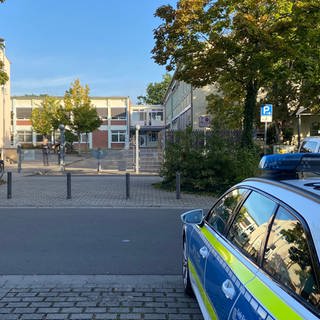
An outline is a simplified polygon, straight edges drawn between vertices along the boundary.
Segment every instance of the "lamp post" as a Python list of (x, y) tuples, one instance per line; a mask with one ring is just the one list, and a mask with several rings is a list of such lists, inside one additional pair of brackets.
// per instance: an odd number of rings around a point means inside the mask
[(298, 149), (300, 148), (301, 140), (301, 116), (304, 111), (308, 109), (304, 107), (300, 107), (296, 113), (296, 115), (298, 118)]
[(62, 124), (59, 125), (60, 135), (60, 167), (61, 171), (64, 171), (65, 159), (65, 126)]
[[(4, 162), (5, 158), (5, 84), (2, 84), (2, 118), (3, 116), (2, 124), (3, 128), (2, 133), (2, 141), (1, 158)], [(0, 47), (2, 52), (2, 56), (3, 68), (4, 70), (5, 56), (5, 43), (4, 39), (0, 38)]]
[(136, 125), (136, 174), (139, 174), (139, 135), (140, 125)]

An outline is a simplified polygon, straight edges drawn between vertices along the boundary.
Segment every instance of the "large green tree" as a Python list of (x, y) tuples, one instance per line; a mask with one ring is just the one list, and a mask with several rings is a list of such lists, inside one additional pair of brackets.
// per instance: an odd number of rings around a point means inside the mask
[(138, 104), (146, 104), (153, 105), (162, 104), (163, 102), (164, 97), (172, 79), (172, 78), (171, 74), (167, 73), (163, 76), (163, 80), (160, 82), (149, 83), (146, 90), (146, 96), (141, 96), (137, 97), (138, 99)]
[(69, 115), (65, 109), (61, 105), (59, 100), (54, 97), (45, 96), (42, 102), (40, 107), (33, 109), (31, 117), (32, 126), (35, 131), (45, 136), (49, 135), (57, 130), (60, 124), (68, 125), (70, 122)]
[[(313, 0), (296, 1), (291, 0), (179, 0), (176, 9), (169, 5), (158, 8), (155, 15), (164, 21), (154, 32), (155, 45), (152, 51), (154, 60), (161, 65), (166, 65), (168, 71), (175, 69), (177, 78), (199, 87), (211, 83), (234, 84), (239, 90), (239, 100), (243, 99), (243, 130), (242, 141), (243, 145), (252, 145), (253, 121), (256, 108), (257, 95), (260, 87), (270, 84), (274, 79), (280, 76), (275, 72), (282, 69), (281, 77), (289, 72), (292, 62), (298, 59), (296, 38), (301, 30), (294, 24), (300, 20), (299, 15), (301, 11), (310, 12), (315, 15), (314, 9), (319, 8), (318, 2)], [(296, 76), (300, 80), (303, 69), (298, 70), (298, 64), (294, 67)], [(308, 15), (304, 13), (305, 23), (305, 28), (310, 29), (308, 25), (309, 21)], [(317, 62), (308, 58), (308, 64), (312, 65)], [(309, 43), (311, 35), (307, 32), (308, 40), (304, 39)]]
[(71, 130), (77, 134), (79, 143), (79, 147), (78, 151), (80, 154), (80, 138), (82, 133), (87, 134), (95, 130), (100, 126), (102, 122), (99, 117), (96, 109), (91, 103), (89, 95), (89, 89), (88, 85), (82, 86), (79, 79), (77, 79), (71, 84), (71, 88), (67, 90), (64, 96), (64, 100), (65, 106), (66, 111), (71, 113), (70, 122), (70, 126)]
[(51, 121), (50, 114), (49, 110), (45, 107), (41, 107), (39, 108), (35, 108), (32, 110), (31, 119), (32, 127), (34, 131), (44, 136), (45, 137), (49, 136), (52, 131), (52, 126)]

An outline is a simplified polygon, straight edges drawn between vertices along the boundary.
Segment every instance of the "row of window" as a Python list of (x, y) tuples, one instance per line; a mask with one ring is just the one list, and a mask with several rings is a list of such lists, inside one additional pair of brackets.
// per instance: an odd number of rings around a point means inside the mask
[[(113, 107), (115, 108), (111, 108), (111, 119), (114, 120), (126, 120), (127, 116), (127, 113), (126, 108), (120, 107), (119, 108)], [(16, 108), (16, 119), (21, 120), (26, 120), (31, 118), (32, 108)], [(106, 108), (97, 108), (97, 112), (99, 116), (103, 119), (107, 119), (108, 117), (108, 109)]]
[[(311, 307), (319, 310), (320, 294), (320, 290), (316, 280), (314, 269), (313, 261), (317, 261), (317, 257), (312, 257), (313, 251), (309, 248), (313, 246), (308, 241), (307, 235), (302, 222), (291, 212), (271, 199), (253, 190), (246, 199), (249, 190), (243, 189), (235, 189), (223, 197), (210, 212), (207, 218), (207, 222), (216, 231), (223, 235), (241, 251), (254, 262), (279, 283), (288, 291), (301, 298)], [(245, 200), (239, 209), (235, 210), (244, 198)]]
[[(32, 143), (33, 141), (33, 132), (31, 131), (27, 131), (19, 130), (21, 131), (17, 131), (17, 134), (18, 142), (23, 143)], [(126, 132), (125, 130), (114, 130), (112, 131), (111, 132), (111, 141), (114, 142), (125, 142)], [(87, 135), (82, 133), (81, 138), (81, 142), (87, 142)], [(43, 140), (43, 136), (38, 134), (36, 136), (36, 142), (40, 142)]]

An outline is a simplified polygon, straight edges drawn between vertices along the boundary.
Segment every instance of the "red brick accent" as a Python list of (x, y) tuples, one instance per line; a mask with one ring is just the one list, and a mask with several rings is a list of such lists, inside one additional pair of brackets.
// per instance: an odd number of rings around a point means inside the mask
[(111, 143), (111, 149), (124, 149), (125, 145), (125, 143)]
[(111, 125), (122, 125), (120, 126), (124, 125), (127, 125), (127, 121), (125, 120), (111, 120)]
[(92, 133), (92, 142), (93, 148), (102, 148), (104, 149), (108, 147), (108, 133), (107, 131), (103, 131), (97, 130)]
[(17, 120), (16, 123), (16, 125), (32, 125), (32, 124), (31, 120)]

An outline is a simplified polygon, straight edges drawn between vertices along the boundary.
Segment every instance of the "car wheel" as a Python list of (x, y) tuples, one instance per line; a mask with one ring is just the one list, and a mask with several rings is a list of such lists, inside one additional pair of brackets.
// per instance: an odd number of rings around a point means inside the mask
[(183, 255), (182, 270), (183, 280), (184, 290), (187, 295), (192, 296), (194, 295), (190, 280), (189, 270), (188, 266), (188, 262), (187, 249), (186, 241), (184, 238), (183, 245)]

